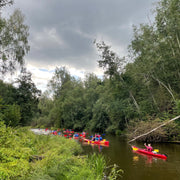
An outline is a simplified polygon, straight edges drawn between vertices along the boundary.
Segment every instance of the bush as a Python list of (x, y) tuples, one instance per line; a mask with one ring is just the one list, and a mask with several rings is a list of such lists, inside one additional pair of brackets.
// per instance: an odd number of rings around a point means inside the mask
[(3, 119), (6, 125), (15, 127), (16, 126), (17, 126), (21, 118), (20, 107), (18, 105), (12, 104), (14, 105), (7, 105), (4, 107), (3, 114)]
[(116, 127), (113, 125), (109, 126), (106, 130), (106, 133), (113, 134), (115, 134), (117, 127)]

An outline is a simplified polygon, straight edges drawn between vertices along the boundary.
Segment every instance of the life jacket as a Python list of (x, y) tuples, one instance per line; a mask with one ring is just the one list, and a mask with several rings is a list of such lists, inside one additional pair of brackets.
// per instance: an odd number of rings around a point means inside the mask
[(153, 150), (154, 149), (150, 146), (147, 146), (147, 150), (148, 152), (152, 152)]

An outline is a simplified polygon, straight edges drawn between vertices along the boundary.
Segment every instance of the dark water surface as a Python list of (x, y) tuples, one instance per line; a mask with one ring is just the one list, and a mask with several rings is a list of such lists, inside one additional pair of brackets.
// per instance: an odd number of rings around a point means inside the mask
[(122, 138), (113, 136), (106, 136), (106, 139), (110, 141), (109, 147), (87, 144), (82, 144), (82, 149), (83, 147), (84, 154), (90, 154), (94, 152), (102, 153), (106, 158), (109, 165), (117, 164), (124, 172), (122, 179), (129, 180), (180, 180), (180, 144), (160, 143), (153, 143), (152, 145), (154, 149), (159, 149), (160, 153), (168, 155), (167, 160), (157, 158), (150, 156), (134, 153), (132, 150), (131, 145), (135, 145), (140, 148), (144, 148), (143, 143), (128, 144), (127, 141)]

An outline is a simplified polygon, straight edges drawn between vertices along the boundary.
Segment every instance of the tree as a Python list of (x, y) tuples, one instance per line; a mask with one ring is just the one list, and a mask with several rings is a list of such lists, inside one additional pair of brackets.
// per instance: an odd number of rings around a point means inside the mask
[(102, 54), (101, 57), (102, 59), (98, 61), (99, 65), (99, 67), (101, 67), (105, 69), (105, 74), (109, 76), (110, 78), (110, 80), (111, 86), (116, 88), (118, 85), (119, 84), (123, 85), (129, 94), (129, 95), (132, 100), (132, 101), (138, 112), (139, 114), (140, 112), (140, 108), (136, 99), (134, 95), (133, 94), (132, 90), (127, 84), (123, 78), (123, 73), (125, 73), (125, 58), (119, 58), (116, 53), (111, 50), (110, 51), (110, 46), (108, 46), (103, 42), (101, 43), (96, 43), (96, 45), (98, 49), (101, 53)]
[[(24, 24), (24, 17), (20, 11), (19, 10), (15, 10), (15, 12), (11, 15), (9, 19), (7, 20), (0, 18), (0, 73), (3, 74), (9, 72), (13, 73), (18, 65), (23, 66), (24, 64), (24, 56), (29, 52), (30, 48), (28, 44), (28, 38), (29, 34), (28, 30), (29, 30), (28, 26)], [(7, 1), (3, 1), (4, 3)]]
[(159, 4), (156, 9), (156, 21), (151, 25), (143, 24), (138, 28), (134, 27), (134, 38), (131, 43), (130, 48), (131, 48), (131, 52), (134, 56), (134, 62), (131, 67), (131, 72), (128, 74), (132, 74), (134, 71), (133, 80), (141, 79), (141, 84), (146, 86), (148, 90), (154, 104), (160, 111), (171, 109), (179, 95), (180, 86), (178, 82), (180, 75), (180, 63), (178, 59), (180, 58), (179, 40), (180, 38), (180, 27), (179, 20), (180, 22), (179, 8), (180, 2), (176, 0), (161, 0)]
[(84, 92), (84, 104), (85, 102), (84, 116), (82, 120), (84, 122), (85, 126), (87, 125), (89, 121), (93, 118), (93, 108), (100, 96), (101, 91), (100, 88), (103, 87), (102, 82), (102, 80), (98, 78), (95, 74), (87, 74), (84, 81), (84, 87), (85, 85)]
[(13, 0), (0, 0), (0, 8), (1, 8), (8, 5), (12, 5), (13, 4)]
[(8, 126), (12, 126), (14, 127), (18, 125), (21, 118), (20, 106), (15, 104), (11, 105), (8, 105), (4, 106), (3, 115), (3, 119), (6, 125)]
[(108, 115), (107, 108), (107, 104), (102, 101), (105, 99), (101, 99), (97, 101), (93, 108), (93, 116), (91, 121), (89, 122), (89, 126), (91, 130), (101, 132), (105, 132), (106, 129), (110, 123), (109, 123), (110, 121)]
[(109, 48), (112, 48), (104, 43), (105, 42), (97, 43), (95, 42), (96, 45), (98, 49), (101, 53), (101, 60), (99, 60), (98, 59), (99, 67), (103, 67), (101, 68), (105, 69), (105, 74), (109, 76), (111, 79), (114, 76), (121, 74), (123, 71), (124, 73), (125, 59), (126, 58), (119, 58), (115, 52), (114, 52)]
[(3, 103), (9, 105), (11, 105), (15, 103), (16, 101), (17, 94), (17, 90), (12, 84), (3, 82), (4, 81), (0, 80), (0, 97), (3, 97)]
[(55, 70), (54, 76), (52, 78), (49, 82), (48, 85), (49, 89), (51, 90), (53, 95), (57, 98), (58, 97), (61, 95), (61, 91), (63, 90), (65, 83), (71, 80), (71, 78), (70, 74), (65, 67), (62, 67), (58, 68), (58, 66)]
[(18, 87), (17, 90), (17, 103), (21, 108), (21, 119), (20, 121), (21, 125), (26, 125), (30, 124), (31, 121), (34, 114), (34, 113), (38, 111), (38, 101), (39, 103), (38, 97), (40, 96), (41, 92), (41, 91), (37, 89), (31, 78), (32, 74), (31, 73), (26, 71), (23, 67), (22, 72), (18, 79), (17, 77), (16, 83)]

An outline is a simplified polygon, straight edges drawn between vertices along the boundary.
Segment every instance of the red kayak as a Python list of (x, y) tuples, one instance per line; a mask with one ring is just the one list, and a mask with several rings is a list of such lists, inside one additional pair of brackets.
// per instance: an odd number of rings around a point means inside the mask
[(74, 139), (79, 139), (79, 137), (75, 137), (73, 136)]
[(145, 149), (141, 149), (137, 147), (133, 146), (132, 147), (133, 151), (145, 154), (156, 157), (164, 159), (167, 159), (167, 155), (163, 154), (156, 153), (154, 152), (150, 152)]
[(104, 140), (100, 141), (93, 141), (89, 139), (84, 139), (84, 141), (92, 144), (105, 145), (109, 145), (109, 141)]

